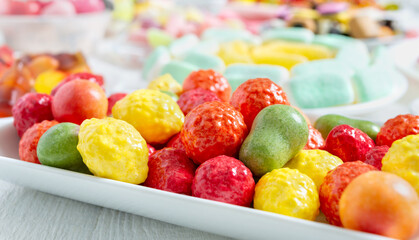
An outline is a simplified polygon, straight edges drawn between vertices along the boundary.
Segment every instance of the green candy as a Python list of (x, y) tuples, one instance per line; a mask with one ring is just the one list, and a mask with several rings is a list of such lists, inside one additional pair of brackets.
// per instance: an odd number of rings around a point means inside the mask
[(312, 31), (308, 30), (309, 29), (295, 27), (295, 28), (291, 27), (289, 28), (284, 28), (274, 29), (268, 30), (262, 33), (262, 38), (265, 40), (283, 40), (301, 42), (306, 43), (310, 43), (313, 41), (314, 35)]
[(188, 52), (183, 60), (185, 62), (192, 64), (196, 66), (200, 69), (211, 69), (217, 72), (223, 72), (225, 68), (225, 66), (224, 61), (220, 58), (216, 56), (199, 52), (191, 51), (189, 52)]
[(190, 73), (199, 69), (198, 67), (192, 64), (186, 62), (175, 60), (173, 60), (164, 66), (161, 71), (160, 76), (164, 75), (165, 74), (170, 74), (178, 83), (182, 84), (186, 77), (188, 77)]
[(380, 130), (380, 126), (370, 121), (354, 119), (349, 118), (344, 116), (333, 114), (329, 114), (321, 117), (316, 120), (314, 126), (322, 135), (325, 140), (330, 132), (334, 127), (341, 125), (349, 125), (362, 131), (375, 141), (377, 135)]
[(290, 106), (277, 104), (279, 105), (272, 105), (263, 109), (256, 117), (253, 123), (251, 131), (243, 143), (240, 150), (239, 158), (252, 172), (256, 177), (260, 177), (274, 169), (281, 168), (291, 159), (306, 145), (308, 138), (308, 126), (303, 116), (294, 108)]
[(79, 128), (79, 125), (71, 123), (61, 123), (54, 126), (49, 129), (43, 134), (38, 143), (37, 150), (37, 155), (40, 162), (44, 165), (65, 169), (78, 172), (91, 174), (90, 172), (85, 164), (84, 164), (81, 156), (77, 149)]

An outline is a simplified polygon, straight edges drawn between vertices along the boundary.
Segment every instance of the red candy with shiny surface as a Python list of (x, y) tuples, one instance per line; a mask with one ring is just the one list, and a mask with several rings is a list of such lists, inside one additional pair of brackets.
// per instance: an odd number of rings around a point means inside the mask
[(347, 162), (339, 166), (333, 170), (329, 172), (324, 179), (324, 182), (321, 184), (319, 192), (320, 208), (325, 215), (329, 223), (338, 226), (342, 226), (339, 214), (339, 201), (341, 197), (343, 192), (350, 182), (358, 176), (369, 171), (378, 170), (374, 167), (370, 165), (364, 163), (360, 161), (353, 162)]
[(213, 92), (223, 101), (227, 102), (230, 98), (231, 91), (231, 87), (225, 77), (219, 73), (212, 70), (199, 70), (193, 72), (184, 80), (183, 85), (183, 91), (186, 92), (190, 90), (199, 88), (206, 89)]
[(325, 141), (322, 136), (320, 132), (311, 125), (310, 124), (308, 125), (309, 129), (309, 134), (308, 141), (304, 148), (303, 148), (304, 150), (321, 149), (325, 146)]
[(149, 144), (147, 144), (148, 151), (149, 153), (149, 157), (155, 153), (156, 151), (156, 149), (152, 146)]
[(25, 131), (29, 128), (34, 124), (40, 122), (44, 120), (53, 120), (54, 118), (52, 113), (51, 106), (53, 98), (47, 94), (33, 93), (28, 93), (19, 99), (12, 109), (13, 119), (14, 117), (14, 125), (17, 131), (19, 136), (22, 137)]
[(259, 78), (255, 79), (251, 79), (240, 85), (234, 92), (230, 101), (231, 105), (241, 112), (248, 127), (250, 129), (252, 125), (254, 119), (259, 112), (266, 107), (276, 104), (284, 104), (289, 105), (289, 102), (285, 93), (282, 88), (273, 82), (269, 79), (265, 78)]
[(181, 150), (172, 148), (163, 148), (149, 157), (148, 165), (149, 169), (148, 176), (144, 184), (146, 186), (158, 189), (187, 195), (191, 195), (191, 187), (195, 171), (195, 165), (187, 156), (185, 152)]
[(377, 145), (386, 145), (390, 147), (394, 141), (398, 140), (405, 137), (409, 135), (414, 135), (419, 134), (419, 115), (406, 114), (404, 115), (399, 115), (392, 119), (387, 120), (381, 128), (381, 129), (377, 136), (376, 141)]
[(251, 171), (240, 161), (234, 158), (226, 156), (220, 156), (213, 158), (200, 165), (196, 171), (192, 186), (192, 195), (196, 197), (218, 201), (236, 205), (249, 207), (253, 199), (255, 184)]
[(364, 161), (366, 153), (375, 146), (374, 141), (365, 133), (358, 129), (352, 127), (348, 125), (339, 125), (332, 129), (328, 135), (326, 141), (324, 149), (330, 153), (334, 155), (339, 157), (343, 162), (358, 161), (356, 160)]
[(76, 80), (85, 80), (90, 81), (96, 83), (100, 86), (103, 87), (104, 83), (103, 77), (99, 75), (97, 75), (90, 73), (84, 72), (86, 73), (78, 73), (72, 74), (68, 76), (64, 79), (52, 90), (51, 95), (54, 96), (59, 89), (65, 84), (71, 81)]
[(375, 167), (380, 170), (381, 170), (382, 166), (382, 160), (386, 153), (388, 152), (389, 148), (387, 145), (382, 145), (384, 146), (376, 146), (374, 147), (366, 154), (364, 163), (366, 163)]
[(24, 161), (29, 162), (40, 164), (37, 155), (37, 147), (39, 140), (44, 133), (50, 128), (59, 123), (55, 120), (49, 121), (50, 120), (45, 120), (39, 123), (36, 123), (25, 132), (22, 137), (19, 143), (19, 155), (20, 159)]
[(227, 103), (215, 101), (202, 104), (192, 110), (185, 118), (184, 126), (181, 132), (181, 140), (189, 157), (197, 164), (200, 164), (211, 158), (221, 155), (236, 156), (242, 143), (248, 134), (248, 130), (246, 125), (240, 112), (235, 109)]
[(124, 93), (115, 93), (108, 97), (108, 107), (107, 114), (109, 117), (112, 113), (112, 109), (116, 102), (120, 100), (126, 96), (128, 94)]
[(196, 88), (198, 89), (193, 89), (182, 94), (177, 102), (180, 108), (184, 114), (186, 116), (192, 109), (201, 104), (205, 102), (220, 101), (221, 101), (219, 97), (214, 93), (208, 90), (200, 88)]

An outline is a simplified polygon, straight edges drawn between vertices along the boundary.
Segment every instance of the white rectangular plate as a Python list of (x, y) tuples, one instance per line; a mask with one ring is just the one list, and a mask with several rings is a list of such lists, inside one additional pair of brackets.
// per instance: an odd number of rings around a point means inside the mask
[(338, 228), (324, 223), (313, 222), (243, 207), (157, 190), (145, 187), (92, 176), (22, 161), (18, 159), (18, 143), (19, 139), (13, 126), (11, 118), (0, 119), (0, 179), (8, 181), (44, 192), (88, 203), (118, 210), (204, 231), (240, 239), (340, 239), (344, 240), (363, 239), (387, 239), (380, 236)]

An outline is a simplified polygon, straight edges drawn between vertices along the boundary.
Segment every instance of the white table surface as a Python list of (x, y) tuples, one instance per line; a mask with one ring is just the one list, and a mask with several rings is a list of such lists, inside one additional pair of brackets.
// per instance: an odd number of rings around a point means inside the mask
[[(228, 239), (224, 237), (204, 232), (178, 226), (122, 212), (47, 194), (41, 192), (0, 181), (0, 239), (199, 239)], [(141, 81), (140, 73), (136, 71), (116, 71), (112, 65), (92, 59), (89, 60), (94, 72), (102, 73), (107, 81), (108, 87), (112, 85), (112, 92), (127, 91), (126, 86), (117, 82), (122, 81), (129, 82), (128, 89), (134, 90), (148, 85)], [(398, 101), (376, 112), (372, 112), (361, 117), (379, 122), (393, 117), (399, 114), (409, 113), (408, 105), (415, 99), (419, 97), (419, 82), (409, 78), (409, 89), (405, 96)]]

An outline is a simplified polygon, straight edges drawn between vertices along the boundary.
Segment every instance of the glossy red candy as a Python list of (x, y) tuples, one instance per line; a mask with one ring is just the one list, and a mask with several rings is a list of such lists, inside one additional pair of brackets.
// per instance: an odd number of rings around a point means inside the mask
[(239, 86), (234, 92), (230, 101), (231, 105), (241, 112), (248, 127), (250, 129), (252, 125), (254, 119), (259, 112), (266, 107), (271, 105), (278, 104), (284, 104), (289, 105), (289, 103), (286, 95), (282, 88), (273, 82), (269, 79), (265, 78), (257, 78), (248, 80)]
[(378, 170), (374, 167), (370, 165), (364, 163), (360, 161), (356, 161), (354, 162), (347, 162), (340, 165), (333, 170), (328, 173), (324, 179), (324, 182), (320, 186), (319, 194), (320, 206), (321, 211), (324, 213), (329, 223), (338, 226), (342, 226), (339, 214), (339, 201), (341, 197), (343, 192), (350, 182), (358, 176), (369, 171)]
[(325, 145), (325, 141), (322, 136), (321, 133), (310, 124), (308, 125), (309, 129), (309, 134), (308, 141), (304, 148), (303, 149), (307, 150), (318, 149), (322, 149)]
[(181, 150), (172, 148), (163, 148), (149, 157), (148, 165), (149, 169), (148, 176), (144, 184), (146, 186), (158, 189), (187, 195), (191, 195), (191, 186), (195, 171), (195, 165), (187, 156), (185, 152)]
[(394, 141), (398, 140), (405, 137), (409, 135), (414, 135), (419, 134), (419, 115), (405, 114), (403, 115), (399, 115), (392, 119), (387, 120), (381, 128), (381, 129), (377, 136), (376, 141), (377, 145), (386, 145), (390, 147)]
[(148, 151), (149, 153), (149, 157), (155, 153), (156, 151), (156, 149), (152, 146), (149, 144), (147, 144)]
[(33, 93), (28, 93), (19, 99), (12, 109), (12, 112), (14, 120), (14, 125), (17, 131), (19, 136), (22, 137), (25, 131), (29, 128), (34, 124), (40, 122), (44, 120), (53, 120), (54, 118), (52, 113), (51, 106), (53, 98), (47, 94)]
[(381, 170), (382, 166), (382, 159), (388, 151), (389, 149), (390, 148), (386, 145), (382, 145), (384, 146), (376, 146), (371, 149), (366, 154), (364, 163), (366, 163), (375, 167), (380, 170)]
[(205, 102), (217, 101), (221, 101), (219, 97), (214, 93), (208, 90), (200, 88), (196, 88), (198, 89), (193, 89), (182, 94), (177, 102), (180, 108), (184, 114), (186, 116), (192, 109), (201, 104)]
[(183, 82), (183, 91), (186, 92), (193, 89), (201, 88), (206, 89), (213, 92), (223, 101), (227, 102), (230, 98), (231, 91), (231, 87), (225, 77), (219, 73), (214, 71), (215, 70), (200, 70), (192, 72)]
[(108, 97), (108, 107), (107, 114), (109, 117), (112, 113), (112, 109), (116, 102), (120, 100), (126, 96), (128, 94), (124, 93), (115, 93)]
[(253, 199), (255, 184), (251, 171), (240, 161), (234, 158), (226, 156), (220, 156), (213, 158), (200, 165), (196, 171), (192, 186), (192, 195), (196, 197), (218, 201), (236, 205), (249, 207)]
[(78, 73), (72, 74), (68, 76), (64, 79), (52, 90), (51, 95), (54, 96), (59, 89), (65, 84), (71, 81), (76, 80), (85, 80), (93, 82), (98, 84), (99, 86), (103, 87), (104, 83), (103, 77), (99, 75), (97, 75), (90, 73), (85, 72), (83, 73)]
[(39, 140), (44, 133), (50, 128), (55, 125), (59, 123), (58, 122), (54, 120), (50, 121), (49, 120), (45, 120), (39, 123), (36, 123), (25, 132), (22, 137), (19, 143), (19, 156), (21, 160), (34, 163), (40, 164), (40, 163), (37, 156), (37, 147)]
[(215, 101), (204, 103), (195, 108), (185, 117), (184, 126), (181, 132), (181, 140), (185, 148), (187, 154), (196, 164), (200, 164), (211, 158), (221, 155), (236, 156), (239, 150), (241, 145), (248, 133), (248, 130), (240, 112), (235, 109), (227, 103)]
[(326, 139), (326, 143), (324, 149), (330, 153), (334, 155), (339, 157), (343, 162), (356, 161), (358, 160), (363, 161), (365, 160), (365, 156), (368, 151), (375, 146), (374, 141), (366, 134), (360, 130), (352, 127), (348, 125), (339, 125), (332, 129), (328, 135)]

